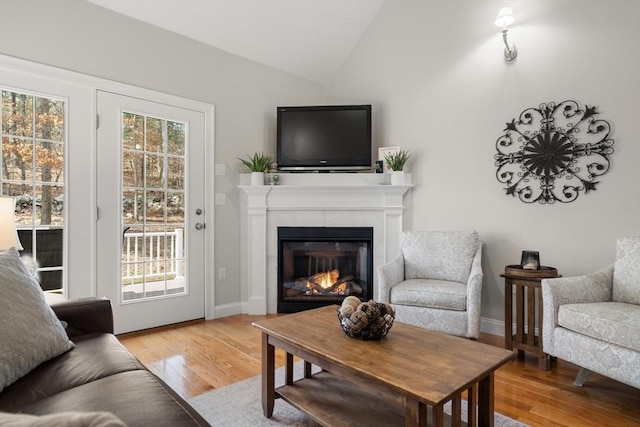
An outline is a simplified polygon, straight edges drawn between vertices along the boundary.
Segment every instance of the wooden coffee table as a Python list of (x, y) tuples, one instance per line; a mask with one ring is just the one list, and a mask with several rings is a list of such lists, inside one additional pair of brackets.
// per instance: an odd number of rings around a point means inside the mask
[[(340, 328), (335, 305), (316, 309), (258, 321), (252, 324), (262, 330), (262, 404), (265, 417), (270, 418), (273, 412), (275, 398), (282, 398), (324, 426), (358, 425), (411, 426), (441, 426), (445, 423), (444, 404), (452, 401), (451, 425), (461, 425), (461, 401), (463, 392), (467, 390), (468, 412), (468, 425), (494, 426), (494, 371), (513, 357), (513, 353), (507, 350), (397, 322), (382, 341), (362, 341), (347, 337)], [(275, 347), (286, 351), (285, 384), (275, 390)], [(293, 381), (293, 355), (304, 359), (304, 378)], [(322, 368), (322, 372), (312, 375), (311, 364)]]

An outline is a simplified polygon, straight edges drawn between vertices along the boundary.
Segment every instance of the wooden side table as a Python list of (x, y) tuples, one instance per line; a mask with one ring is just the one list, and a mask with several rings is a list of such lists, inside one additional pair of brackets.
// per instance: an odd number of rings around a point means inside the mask
[[(505, 278), (505, 348), (511, 350), (517, 350), (519, 357), (524, 356), (525, 351), (535, 353), (538, 357), (538, 368), (547, 371), (550, 367), (550, 358), (542, 349), (542, 326), (543, 312), (541, 286), (541, 279), (560, 277), (554, 267), (541, 266), (539, 270), (524, 270), (518, 265), (509, 265), (505, 267), (505, 273), (499, 276)], [(515, 286), (515, 318), (516, 330), (514, 335), (512, 329), (514, 312), (512, 291)], [(537, 327), (538, 335), (534, 332)]]

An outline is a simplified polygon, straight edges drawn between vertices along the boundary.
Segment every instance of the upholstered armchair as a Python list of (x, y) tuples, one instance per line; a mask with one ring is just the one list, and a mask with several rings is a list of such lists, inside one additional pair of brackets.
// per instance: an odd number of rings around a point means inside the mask
[(543, 279), (541, 283), (543, 300), (543, 351), (550, 355), (574, 363), (581, 368), (573, 385), (582, 386), (593, 371), (640, 389), (640, 236), (617, 239), (615, 263), (598, 271), (584, 276), (549, 279)]
[(392, 304), (396, 312), (396, 320), (433, 330), (470, 338), (478, 338), (480, 329), (481, 294), (483, 276), (481, 265), (481, 255), (482, 245), (475, 231), (423, 232), (403, 232), (401, 239), (401, 252), (393, 261), (378, 268), (378, 301)]

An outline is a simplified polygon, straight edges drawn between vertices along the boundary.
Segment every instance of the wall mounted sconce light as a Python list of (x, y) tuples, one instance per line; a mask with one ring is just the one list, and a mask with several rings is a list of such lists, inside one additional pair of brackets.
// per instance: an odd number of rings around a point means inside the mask
[(508, 26), (513, 23), (515, 19), (515, 15), (510, 7), (504, 7), (499, 10), (495, 22), (496, 26), (502, 27), (502, 32), (503, 40), (505, 45), (504, 54), (504, 59), (507, 61), (511, 61), (515, 59), (517, 55), (517, 50), (515, 44), (508, 42), (507, 36), (508, 30)]

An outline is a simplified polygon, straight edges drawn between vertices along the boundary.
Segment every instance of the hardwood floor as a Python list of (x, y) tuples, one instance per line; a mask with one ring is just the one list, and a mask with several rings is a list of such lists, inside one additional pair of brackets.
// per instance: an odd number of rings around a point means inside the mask
[[(261, 332), (256, 328), (251, 326), (252, 322), (269, 316), (238, 315), (209, 321), (199, 321), (120, 336), (121, 342), (151, 370), (184, 397), (188, 398), (261, 374)], [(578, 370), (576, 366), (560, 360), (553, 362), (550, 372), (537, 370), (537, 359), (528, 355), (524, 359), (514, 360), (499, 369), (495, 375), (495, 411), (533, 426), (640, 426), (640, 390), (594, 373), (584, 387), (574, 387), (572, 383)], [(502, 347), (504, 338), (484, 333), (478, 341)], [(278, 366), (284, 365), (284, 352), (276, 351), (276, 362)]]

